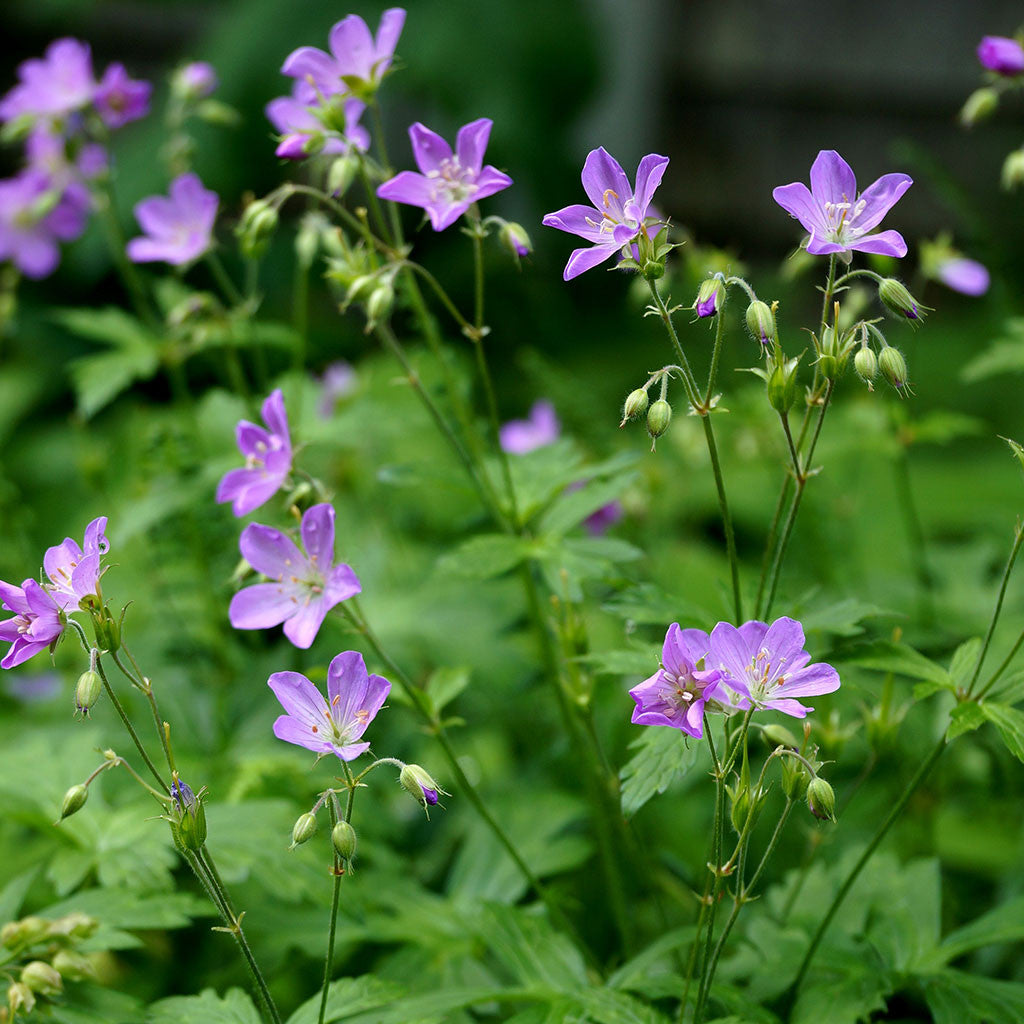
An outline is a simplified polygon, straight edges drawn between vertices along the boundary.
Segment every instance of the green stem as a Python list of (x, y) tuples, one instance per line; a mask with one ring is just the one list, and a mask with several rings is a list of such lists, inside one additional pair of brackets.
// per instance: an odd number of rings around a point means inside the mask
[(994, 673), (980, 690), (976, 698), (979, 702), (986, 695), (1002, 675), (1013, 659), (1024, 642), (1024, 630), (1019, 635), (1016, 641), (1003, 661)]
[[(337, 851), (333, 849), (333, 890), (327, 947), (325, 956), (324, 977), (318, 1019), (318, 1024), (324, 1024), (330, 983), (332, 973), (341, 880), (343, 872), (343, 864)], [(344, 820), (350, 823), (356, 785), (349, 765), (343, 761), (343, 766), (348, 782), (348, 796)], [(326, 800), (332, 831), (338, 820), (333, 799)]]
[(777, 541), (778, 531), (792, 479), (791, 475), (787, 474), (780, 489), (773, 517), (766, 540), (755, 604), (755, 611), (761, 607), (772, 561), (772, 555)]
[(673, 345), (680, 365), (681, 374), (689, 401), (694, 410), (698, 411), (701, 404), (695, 379), (687, 357), (681, 345), (670, 313), (657, 288), (655, 281), (649, 279), (648, 283), (655, 305)]
[[(160, 714), (155, 695), (150, 681), (144, 678), (140, 672), (135, 676), (123, 665), (115, 652), (111, 652), (111, 656), (119, 669), (145, 696), (150, 706), (160, 741), (169, 769), (173, 771), (173, 764), (163, 720)], [(129, 650), (122, 644), (123, 648), (137, 670), (137, 665)]]
[[(724, 817), (725, 771), (718, 759), (710, 727), (705, 716), (705, 732), (715, 771), (716, 790), (714, 820), (712, 838), (712, 857), (710, 868), (712, 875), (708, 919), (701, 970), (701, 979), (698, 988), (697, 1006), (701, 1006), (704, 980), (711, 952), (719, 889), (721, 882), (720, 868), (724, 837)], [(694, 941), (699, 943), (699, 932)]]
[(706, 390), (703, 404), (705, 408), (709, 408), (717, 375), (719, 360), (723, 337), (725, 300), (719, 308), (716, 315), (717, 319), (715, 339)]

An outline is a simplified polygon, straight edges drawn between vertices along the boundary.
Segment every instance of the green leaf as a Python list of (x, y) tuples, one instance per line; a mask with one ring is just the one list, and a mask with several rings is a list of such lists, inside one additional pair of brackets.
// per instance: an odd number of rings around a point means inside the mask
[(651, 644), (628, 649), (608, 650), (582, 656), (576, 659), (591, 668), (594, 673), (619, 676), (626, 675), (650, 675), (657, 669), (662, 646)]
[(554, 930), (547, 918), (515, 907), (492, 904), (485, 909), (478, 925), (478, 934), (513, 981), (522, 987), (570, 991), (587, 984), (587, 973), (583, 956), (566, 934)]
[(990, 691), (989, 698), (998, 703), (1011, 706), (1024, 700), (1024, 668), (1020, 668), (1004, 676)]
[(920, 984), (935, 1024), (981, 1024), (1019, 1024), (1024, 1018), (1024, 984), (981, 977), (948, 968), (921, 980)]
[(680, 947), (691, 943), (696, 932), (695, 924), (669, 931), (613, 972), (608, 978), (607, 983), (609, 987), (634, 991), (651, 998), (658, 998), (664, 995), (679, 995), (681, 980), (675, 970), (675, 964), (669, 954)]
[(715, 621), (716, 616), (705, 608), (681, 596), (669, 593), (652, 584), (639, 584), (630, 587), (611, 598), (603, 605), (602, 609), (631, 623), (659, 625), (663, 630), (668, 623), (677, 622), (683, 626), (705, 627), (709, 621)]
[(1024, 939), (1024, 895), (996, 907), (946, 936), (937, 951), (936, 962), (943, 964), (979, 947), (1004, 942), (1016, 942)]
[(854, 598), (847, 598), (833, 603), (824, 605), (816, 601), (808, 606), (801, 619), (805, 632), (820, 631), (830, 634), (844, 637), (858, 635), (864, 631), (862, 623), (865, 619), (886, 614), (885, 610), (878, 606), (860, 601)]
[(987, 720), (981, 706), (974, 702), (965, 702), (955, 706), (950, 713), (950, 721), (946, 735), (947, 740), (952, 740), (962, 735), (977, 729)]
[[(493, 1002), (511, 994), (518, 996), (524, 994), (496, 986), (446, 987), (432, 992), (396, 999), (387, 1005), (351, 1015), (347, 1013), (334, 1017), (334, 1021), (344, 1021), (348, 1024), (409, 1024), (420, 1021), (438, 1021), (452, 1019), (449, 1015), (452, 1011), (480, 1004)], [(538, 1000), (544, 999), (549, 993), (537, 993)]]
[(163, 999), (149, 1007), (146, 1018), (147, 1024), (262, 1024), (261, 1017), (249, 996), (239, 989), (230, 989), (222, 999), (211, 989), (207, 989), (197, 996), (180, 996)]
[(973, 637), (963, 642), (956, 650), (952, 656), (948, 672), (954, 686), (966, 690), (971, 680), (977, 664), (982, 642), (980, 637)]
[(27, 892), (38, 872), (38, 865), (13, 878), (0, 892), (0, 926), (10, 921), (16, 920)]
[(994, 724), (1008, 750), (1019, 760), (1024, 761), (1024, 712), (1002, 704), (985, 702), (979, 705), (986, 719)]
[(984, 431), (984, 423), (978, 418), (952, 411), (934, 410), (912, 421), (905, 429), (912, 443), (930, 443), (942, 445), (963, 437), (977, 436)]
[(1006, 441), (1012, 453), (1018, 460), (1024, 469), (1024, 446), (1017, 442), (1007, 437), (1001, 438)]
[(622, 992), (603, 987), (580, 989), (572, 998), (594, 1024), (670, 1024), (670, 1018), (656, 1009)]
[[(404, 990), (393, 982), (381, 980), (369, 975), (355, 978), (343, 978), (332, 982), (329, 988), (326, 1007), (325, 1024), (362, 1012), (388, 1006), (404, 994)], [(321, 997), (319, 992), (298, 1008), (288, 1019), (287, 1024), (317, 1024)]]
[(622, 811), (629, 818), (654, 796), (664, 792), (677, 776), (691, 768), (696, 761), (698, 752), (698, 744), (674, 728), (654, 726), (645, 727), (645, 733), (629, 746), (638, 751), (620, 770)]
[(885, 997), (892, 991), (893, 985), (886, 972), (878, 970), (872, 963), (850, 959), (849, 970), (837, 971), (819, 966), (813, 976), (813, 982), (802, 987), (790, 1019), (791, 1024), (854, 1024), (869, 1019), (872, 1013), (885, 1008)]
[(425, 688), (426, 695), (430, 701), (435, 713), (440, 714), (448, 704), (458, 696), (466, 687), (470, 680), (470, 669), (463, 667), (456, 668), (450, 667), (440, 667), (434, 671), (428, 679)]
[(953, 683), (947, 671), (942, 667), (906, 644), (883, 641), (876, 642), (851, 649), (847, 660), (863, 667), (889, 672), (931, 682), (948, 689), (954, 689)]
[(1007, 320), (1005, 327), (1009, 336), (997, 340), (984, 351), (967, 362), (961, 369), (960, 375), (962, 380), (968, 383), (974, 383), (1000, 374), (1024, 371), (1024, 320), (1017, 318)]
[(439, 559), (437, 565), (437, 573), (454, 575), (466, 579), (481, 581), (500, 576), (520, 564), (530, 553), (530, 543), (522, 538), (506, 534), (485, 534), (472, 537)]
[(540, 534), (559, 537), (601, 508), (619, 498), (635, 475), (631, 470), (606, 480), (592, 480), (580, 488), (563, 492), (540, 519), (538, 527)]

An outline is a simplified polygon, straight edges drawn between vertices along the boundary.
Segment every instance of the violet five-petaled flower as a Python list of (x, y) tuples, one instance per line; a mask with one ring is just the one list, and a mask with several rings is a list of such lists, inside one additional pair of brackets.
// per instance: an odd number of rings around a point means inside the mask
[(965, 257), (951, 257), (939, 263), (935, 270), (935, 277), (952, 290), (971, 296), (981, 296), (988, 290), (990, 283), (990, 274), (986, 267), (978, 261)]
[(0, 641), (12, 643), (8, 653), (0, 662), (0, 668), (7, 669), (17, 666), (54, 643), (64, 629), (61, 609), (51, 595), (36, 581), (30, 578), (19, 587), (0, 581), (0, 600), (4, 609), (15, 613), (13, 618), (0, 621)]
[(293, 454), (282, 390), (276, 388), (262, 405), (261, 413), (266, 429), (246, 420), (239, 421), (236, 430), (237, 445), (245, 459), (245, 467), (227, 472), (219, 483), (215, 499), (220, 503), (231, 501), (235, 516), (244, 516), (270, 499), (281, 487), (291, 470)]
[(907, 244), (896, 230), (874, 231), (886, 214), (912, 184), (912, 179), (902, 172), (883, 175), (862, 192), (858, 194), (854, 173), (848, 164), (835, 150), (822, 150), (817, 156), (810, 170), (810, 189), (800, 181), (775, 188), (773, 194), (774, 200), (809, 232), (806, 248), (811, 255), (844, 254), (854, 250), (897, 257), (906, 256)]
[(985, 36), (977, 47), (977, 56), (983, 67), (998, 74), (1006, 76), (1014, 76), (1024, 73), (1024, 48), (1017, 39), (998, 36)]
[(94, 98), (95, 105), (101, 117), (108, 128), (117, 129), (130, 122), (144, 117), (148, 112), (152, 86), (148, 81), (131, 79), (122, 63), (115, 62), (108, 66), (98, 84)]
[(351, 761), (370, 748), (369, 742), (358, 742), (369, 724), (380, 710), (391, 688), (390, 682), (381, 676), (368, 674), (362, 655), (354, 650), (338, 654), (329, 664), (327, 676), (327, 700), (303, 674), (290, 671), (274, 673), (269, 678), (268, 683), (287, 713), (277, 718), (273, 726), (274, 734), (280, 739), (306, 748), (319, 754), (335, 753), (342, 761)]
[(810, 655), (804, 648), (805, 639), (802, 625), (790, 617), (779, 617), (771, 625), (755, 620), (738, 627), (726, 622), (717, 623), (710, 636), (710, 648), (705, 662), (707, 669), (717, 669), (721, 674), (720, 681), (740, 697), (732, 702), (738, 708), (753, 706), (759, 709), (773, 709), (800, 719), (813, 709), (802, 704), (797, 698), (825, 694), (835, 691), (840, 685), (839, 675), (833, 667), (824, 663), (810, 664)]
[(174, 265), (190, 263), (208, 251), (213, 245), (212, 233), (219, 201), (216, 193), (205, 188), (196, 174), (189, 172), (178, 177), (171, 183), (168, 196), (152, 196), (142, 200), (134, 208), (135, 216), (145, 235), (131, 239), (127, 244), (127, 254), (133, 262), (161, 261)]
[(72, 38), (63, 38), (54, 41), (48, 46), (43, 57), (26, 60), (18, 68), (19, 83), (0, 99), (0, 120), (7, 121), (23, 115), (39, 118), (59, 118), (83, 108), (92, 101), (97, 87), (92, 67), (91, 52), (88, 45)]
[(417, 122), (409, 130), (414, 157), (420, 172), (403, 171), (379, 187), (376, 194), (382, 198), (423, 208), (426, 212), (435, 231), (440, 231), (450, 226), (476, 202), (508, 187), (513, 183), (511, 178), (491, 165), (482, 165), (492, 125), (491, 119), (481, 118), (462, 127), (458, 133), (454, 152), (448, 143), (436, 133)]
[(631, 721), (636, 724), (670, 726), (697, 738), (702, 737), (705, 708), (709, 701), (730, 702), (720, 683), (721, 671), (707, 664), (710, 642), (709, 634), (697, 629), (682, 629), (675, 622), (668, 629), (663, 646), (661, 664), (657, 672), (628, 693), (636, 703)]
[(294, 83), (292, 95), (278, 97), (268, 103), (265, 109), (266, 116), (282, 136), (274, 154), (285, 159), (302, 159), (316, 153), (331, 155), (344, 154), (352, 146), (362, 151), (368, 150), (370, 143), (369, 133), (358, 122), (365, 109), (365, 103), (354, 97), (346, 96), (338, 103), (344, 120), (344, 128), (340, 131), (326, 124), (316, 89), (308, 81), (298, 80)]
[(309, 508), (303, 516), (300, 530), (304, 552), (286, 535), (277, 529), (259, 524), (250, 524), (242, 532), (239, 543), (241, 554), (254, 569), (268, 578), (269, 582), (252, 585), (235, 594), (230, 604), (229, 615), (232, 626), (241, 629), (264, 629), (283, 623), (285, 636), (296, 646), (305, 649), (311, 646), (328, 611), (340, 602), (361, 592), (361, 585), (354, 571), (346, 564), (334, 565), (335, 511), (331, 505), (323, 503)]
[(66, 538), (61, 544), (50, 547), (44, 555), (44, 569), (50, 581), (49, 591), (60, 608), (65, 611), (80, 610), (83, 599), (98, 593), (99, 579), (101, 575), (101, 557), (109, 551), (109, 542), (105, 534), (107, 520), (106, 516), (93, 519), (86, 528), (82, 548), (71, 538)]
[(565, 267), (563, 277), (567, 281), (602, 263), (626, 247), (653, 224), (651, 201), (669, 162), (667, 157), (651, 153), (641, 160), (636, 173), (635, 186), (631, 186), (623, 168), (602, 147), (588, 153), (581, 178), (584, 189), (593, 206), (575, 204), (546, 215), (541, 223), (579, 236), (590, 242), (591, 246), (574, 249)]

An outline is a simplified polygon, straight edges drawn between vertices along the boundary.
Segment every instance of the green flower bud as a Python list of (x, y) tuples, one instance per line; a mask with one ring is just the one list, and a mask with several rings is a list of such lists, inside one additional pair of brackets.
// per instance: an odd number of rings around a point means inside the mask
[(905, 360), (900, 351), (890, 346), (885, 346), (878, 357), (878, 365), (882, 374), (896, 390), (901, 392), (908, 387), (908, 368)]
[(317, 819), (313, 813), (307, 812), (299, 817), (296, 821), (293, 828), (291, 849), (306, 842), (317, 832)]
[(40, 960), (34, 960), (25, 965), (20, 972), (20, 980), (38, 995), (51, 996), (60, 992), (63, 986), (61, 974), (48, 963)]
[(59, 950), (54, 956), (52, 961), (53, 967), (63, 977), (73, 981), (79, 981), (94, 978), (96, 973), (92, 961), (87, 957), (79, 953), (69, 950)]
[(354, 278), (348, 288), (343, 304), (343, 309), (348, 307), (353, 302), (366, 300), (377, 289), (378, 281), (375, 275), (365, 274)]
[(809, 777), (806, 767), (801, 761), (790, 757), (782, 757), (780, 767), (782, 787), (784, 793), (788, 799), (796, 799), (802, 797), (806, 790), (809, 782)]
[(657, 280), (664, 276), (665, 270), (665, 264), (663, 260), (649, 260), (642, 265), (641, 272), (645, 280), (652, 281)]
[(871, 387), (871, 383), (878, 376), (878, 361), (873, 349), (868, 346), (862, 346), (856, 353), (854, 359), (854, 368), (858, 375)]
[(351, 860), (355, 853), (356, 847), (356, 832), (349, 822), (340, 819), (332, 830), (332, 843), (339, 856), (346, 861)]
[(659, 399), (650, 405), (647, 414), (647, 430), (652, 439), (656, 439), (664, 434), (668, 429), (672, 415), (672, 408), (665, 399)]
[(277, 210), (264, 200), (257, 200), (248, 206), (236, 230), (240, 248), (244, 256), (250, 259), (257, 259), (264, 254), (278, 225), (279, 217)]
[(730, 817), (733, 828), (737, 833), (741, 833), (750, 810), (750, 790), (748, 786), (738, 786), (736, 790), (728, 790), (731, 800)]
[(32, 1012), (36, 1004), (36, 999), (34, 994), (28, 986), (20, 982), (15, 982), (9, 986), (7, 994), (9, 1010), (13, 1019), (18, 1013), (28, 1014)]
[(76, 712), (81, 712), (84, 716), (88, 717), (90, 711), (98, 699), (102, 689), (102, 679), (95, 671), (89, 670), (81, 674), (76, 685), (75, 696)]
[(626, 398), (623, 409), (623, 418), (620, 424), (620, 427), (625, 425), (625, 423), (644, 415), (647, 411), (649, 403), (649, 397), (646, 389), (641, 388), (633, 391)]
[(924, 318), (925, 310), (901, 282), (893, 278), (884, 278), (878, 286), (878, 295), (883, 304), (891, 311), (912, 321), (918, 321)]
[(767, 382), (767, 397), (773, 409), (784, 414), (788, 412), (794, 403), (797, 392), (797, 385), (796, 380), (798, 359), (793, 359), (776, 365), (771, 372)]
[(776, 336), (776, 327), (774, 314), (769, 306), (761, 300), (755, 300), (748, 306), (745, 317), (747, 326), (754, 338), (764, 345), (772, 344)]
[[(765, 737), (773, 746), (777, 746), (781, 745), (795, 750), (799, 748), (799, 743), (790, 730), (779, 724), (773, 723), (763, 727), (762, 732)], [(790, 758), (783, 758), (783, 760), (793, 760)]]
[(327, 189), (330, 194), (339, 197), (344, 195), (352, 184), (358, 169), (358, 160), (349, 154), (336, 158), (332, 163), (327, 176)]
[(52, 937), (64, 937), (73, 940), (89, 938), (93, 935), (99, 926), (99, 920), (79, 911), (75, 911), (51, 922), (47, 922), (47, 936)]
[(119, 626), (107, 607), (103, 607), (91, 609), (97, 645), (103, 650), (111, 653), (117, 651), (120, 647), (120, 631)]
[(372, 292), (366, 302), (366, 310), (369, 321), (374, 325), (386, 318), (390, 313), (394, 303), (395, 295), (394, 290), (390, 284), (382, 283)]
[(505, 222), (501, 227), (499, 236), (501, 242), (510, 253), (517, 258), (529, 255), (533, 250), (531, 240), (523, 225), (513, 222)]
[(429, 814), (428, 807), (438, 804), (438, 794), (444, 792), (428, 773), (421, 766), (414, 764), (405, 764), (401, 770), (399, 780), (403, 788), (420, 803), (424, 810)]
[(723, 306), (725, 297), (725, 288), (723, 280), (716, 276), (704, 280), (700, 286), (693, 307), (699, 317), (703, 318), (717, 314)]
[(307, 270), (311, 268), (321, 245), (325, 228), (328, 224), (321, 215), (314, 213), (308, 213), (302, 219), (294, 241), (294, 247), (297, 260), (301, 267)]
[(45, 919), (34, 916), (29, 916), (16, 921), (6, 923), (0, 931), (0, 944), (8, 948), (15, 948), (21, 946), (30, 946), (49, 937), (51, 933), (51, 922)]
[(205, 811), (202, 800), (203, 789), (198, 795), (174, 773), (171, 788), (172, 803), (171, 812), (172, 828), (178, 841), (184, 848), (194, 852), (203, 848), (207, 835), (207, 825)]
[(815, 776), (808, 785), (807, 792), (807, 798), (808, 806), (814, 816), (821, 820), (835, 821), (835, 797), (834, 790), (828, 782), (819, 776)]
[(1002, 187), (1007, 190), (1012, 190), (1024, 183), (1024, 148), (1010, 152), (1004, 160), (1001, 175)]
[(88, 795), (88, 787), (82, 784), (78, 784), (70, 788), (66, 793), (63, 799), (61, 810), (60, 820), (72, 815), (82, 808), (86, 802)]
[(995, 89), (988, 87), (982, 87), (970, 94), (959, 113), (959, 121), (966, 127), (970, 127), (982, 120), (986, 119), (992, 115), (998, 107), (999, 97)]

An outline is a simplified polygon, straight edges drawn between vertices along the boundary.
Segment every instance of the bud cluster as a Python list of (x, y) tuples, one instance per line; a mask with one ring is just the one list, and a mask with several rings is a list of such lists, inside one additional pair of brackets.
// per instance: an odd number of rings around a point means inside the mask
[(241, 252), (247, 259), (254, 260), (261, 258), (265, 254), (271, 239), (278, 226), (279, 218), (277, 207), (265, 199), (258, 199), (249, 203), (244, 210), (235, 230)]

